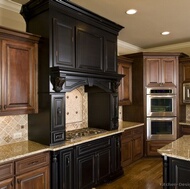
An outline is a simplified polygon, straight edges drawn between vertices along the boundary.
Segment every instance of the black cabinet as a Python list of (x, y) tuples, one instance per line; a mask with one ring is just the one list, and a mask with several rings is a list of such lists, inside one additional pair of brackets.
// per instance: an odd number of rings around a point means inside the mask
[(189, 188), (190, 182), (190, 176), (189, 178), (190, 170), (190, 163), (189, 161), (168, 157), (164, 156), (166, 157), (163, 157), (164, 161), (163, 162), (164, 166), (163, 167), (163, 188), (168, 189), (173, 189), (175, 188), (180, 189), (184, 189)]
[(78, 189), (85, 189), (90, 188), (99, 183), (108, 180), (109, 177), (111, 173), (111, 138), (109, 137), (105, 137), (107, 138), (104, 138), (86, 143), (76, 146), (76, 154), (77, 158), (76, 167), (76, 172), (78, 176), (76, 184), (77, 182)]
[(52, 152), (52, 160), (51, 177), (52, 181), (51, 181), (53, 189), (87, 189), (92, 188), (102, 183), (115, 179), (123, 174), (123, 171), (121, 165), (120, 137), (120, 134), (116, 134), (108, 137), (105, 137), (88, 142), (83, 143), (75, 146)]

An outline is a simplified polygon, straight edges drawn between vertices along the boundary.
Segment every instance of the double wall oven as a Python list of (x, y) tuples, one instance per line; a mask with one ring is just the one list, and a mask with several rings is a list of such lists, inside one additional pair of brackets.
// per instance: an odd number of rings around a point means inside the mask
[(147, 140), (172, 140), (176, 139), (177, 135), (176, 128), (177, 130), (177, 111), (176, 92), (176, 88), (147, 88), (146, 103), (147, 103), (146, 110), (147, 133)]

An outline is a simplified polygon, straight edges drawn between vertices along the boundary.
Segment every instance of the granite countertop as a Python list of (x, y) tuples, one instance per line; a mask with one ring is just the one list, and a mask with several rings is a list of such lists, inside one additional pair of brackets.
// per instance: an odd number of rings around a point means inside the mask
[(178, 139), (159, 149), (158, 148), (158, 152), (163, 156), (166, 156), (175, 158), (185, 160), (190, 161), (190, 135), (184, 135), (184, 136)]
[(190, 126), (190, 121), (181, 121), (180, 120), (179, 125), (185, 125)]
[(119, 121), (119, 126), (117, 130), (109, 131), (107, 131), (103, 133), (87, 137), (82, 137), (78, 139), (71, 141), (66, 141), (62, 144), (53, 146), (48, 146), (44, 145), (31, 141), (26, 141), (0, 146), (0, 163), (4, 163), (10, 161), (16, 160), (16, 159), (43, 152), (48, 151), (55, 151), (74, 146), (82, 143), (87, 142), (101, 138), (105, 137), (124, 132), (125, 130), (134, 128), (145, 125), (144, 124), (144, 123), (131, 122)]

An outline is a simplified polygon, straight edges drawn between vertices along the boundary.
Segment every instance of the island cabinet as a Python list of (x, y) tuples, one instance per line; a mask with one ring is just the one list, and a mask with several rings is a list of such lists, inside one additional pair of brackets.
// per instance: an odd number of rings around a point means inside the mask
[(82, 143), (82, 144), (56, 151), (52, 152), (52, 174), (51, 181), (53, 189), (87, 189), (92, 188), (104, 182), (114, 179), (123, 174), (123, 171), (121, 166), (120, 151), (120, 134), (112, 136), (94, 140), (89, 142)]
[(184, 189), (189, 188), (190, 183), (190, 179), (189, 175), (190, 171), (190, 161), (188, 160), (184, 160), (170, 157), (164, 156), (163, 159), (163, 188), (166, 189), (171, 189), (175, 188), (180, 189)]
[(0, 115), (20, 114), (37, 113), (38, 111), (37, 85), (38, 55), (38, 47), (39, 37), (31, 34), (13, 30), (2, 27), (0, 27), (0, 76), (1, 74), (0, 81), (0, 92), (1, 90), (0, 99)]
[(122, 56), (118, 56), (118, 72), (119, 74), (123, 74), (125, 76), (121, 79), (120, 86), (118, 87), (119, 101), (119, 105), (130, 105), (132, 102), (132, 59), (130, 59), (126, 57)]
[(143, 126), (135, 128), (127, 130), (126, 130), (122, 133), (121, 140), (121, 162), (123, 167), (124, 167), (139, 159), (143, 157)]

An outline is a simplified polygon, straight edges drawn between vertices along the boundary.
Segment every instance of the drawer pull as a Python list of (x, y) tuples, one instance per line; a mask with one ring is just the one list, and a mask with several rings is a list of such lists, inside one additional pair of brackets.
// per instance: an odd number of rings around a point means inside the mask
[(31, 166), (32, 165), (38, 164), (40, 162), (38, 161), (34, 161), (30, 163), (27, 164)]

